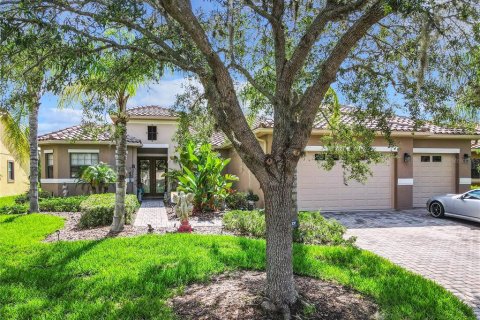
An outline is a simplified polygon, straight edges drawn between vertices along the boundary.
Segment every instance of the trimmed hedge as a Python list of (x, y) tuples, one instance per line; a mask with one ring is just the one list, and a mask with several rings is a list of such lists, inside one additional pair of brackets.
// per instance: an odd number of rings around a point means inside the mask
[[(80, 228), (90, 228), (100, 226), (106, 226), (112, 224), (115, 206), (115, 193), (108, 193), (106, 194), (95, 194), (91, 195), (84, 201), (80, 204), (80, 210), (82, 213), (79, 223)], [(136, 196), (131, 194), (127, 194), (125, 199), (126, 211), (125, 224), (130, 224), (133, 215), (140, 206)]]
[(10, 205), (0, 206), (0, 214), (23, 214), (28, 213), (29, 207), (28, 205), (24, 204), (12, 204), (14, 205)]
[[(334, 219), (326, 219), (318, 212), (300, 212), (298, 215), (299, 227), (293, 231), (293, 241), (299, 243), (321, 245), (353, 245), (356, 239), (352, 237), (348, 239), (344, 239), (346, 228)], [(223, 218), (223, 222), (225, 229), (239, 234), (259, 238), (264, 238), (266, 230), (264, 212), (256, 210), (252, 211), (233, 210), (226, 213)]]
[[(42, 212), (80, 212), (80, 205), (88, 196), (72, 196), (70, 197), (58, 197), (40, 198), (39, 203), (41, 213)], [(0, 214), (24, 214), (28, 213), (29, 209), (29, 202), (25, 203), (18, 203), (13, 205), (5, 206), (0, 206)]]
[(87, 196), (81, 195), (82, 196), (61, 197), (57, 197), (44, 199), (39, 202), (41, 212), (80, 212), (80, 206), (83, 201), (87, 199)]
[[(29, 202), (30, 197), (30, 193), (28, 192), (25, 193), (17, 196), (16, 195), (15, 202), (15, 203), (20, 204), (24, 204)], [(38, 194), (39, 200), (41, 200), (45, 199), (52, 198), (54, 197), (51, 192), (43, 190), (39, 190)]]

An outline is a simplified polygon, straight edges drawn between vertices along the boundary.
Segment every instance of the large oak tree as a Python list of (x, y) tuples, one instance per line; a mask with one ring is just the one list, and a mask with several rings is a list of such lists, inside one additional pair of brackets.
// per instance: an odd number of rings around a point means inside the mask
[[(258, 180), (264, 193), (267, 231), (267, 295), (271, 305), (289, 317), (289, 308), (298, 300), (293, 279), (292, 255), (291, 194), (297, 164), (307, 143), (314, 122), (320, 118), (330, 124), (332, 135), (328, 144), (333, 147), (346, 142), (342, 160), (346, 167), (354, 168), (364, 149), (367, 155), (374, 156), (368, 146), (373, 133), (367, 134), (361, 125), (362, 121), (372, 121), (389, 137), (385, 119), (394, 108), (403, 107), (419, 120), (427, 113), (433, 116), (446, 116), (461, 84), (459, 80), (469, 78), (469, 70), (461, 57), (471, 47), (477, 45), (479, 7), (476, 0), (451, 1), (437, 0), (416, 1), (412, 0), (290, 0), (227, 0), (191, 2), (187, 0), (112, 0), (43, 1), (11, 0), (0, 6), (0, 12), (10, 24), (21, 20), (36, 24), (56, 24), (72, 45), (88, 41), (114, 46), (118, 49), (142, 53), (151, 59), (166, 62), (198, 78), (202, 85), (217, 126), (224, 132), (242, 159)], [(273, 140), (270, 154), (262, 150), (245, 117), (241, 102), (246, 97), (251, 107), (272, 114), (274, 122)], [(340, 124), (340, 110), (321, 106), (332, 84), (347, 100), (361, 107), (348, 110), (354, 118), (355, 131)], [(127, 43), (105, 36), (105, 28), (128, 28), (136, 38)], [(362, 143), (364, 133), (369, 138)], [(357, 150), (351, 157), (349, 150)]]

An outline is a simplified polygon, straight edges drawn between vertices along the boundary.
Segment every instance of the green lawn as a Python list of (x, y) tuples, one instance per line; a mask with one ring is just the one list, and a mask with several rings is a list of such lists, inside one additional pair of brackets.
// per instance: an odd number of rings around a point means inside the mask
[(4, 197), (0, 197), (0, 207), (4, 206), (8, 206), (13, 205), (15, 204), (15, 200), (16, 196), (6, 196)]
[[(185, 285), (198, 281), (206, 281), (214, 274), (234, 269), (264, 269), (265, 241), (228, 236), (208, 236), (181, 234), (160, 235), (148, 235), (131, 238), (114, 238), (98, 241), (61, 242), (50, 244), (39, 242), (48, 234), (62, 227), (63, 222), (59, 217), (37, 214), (18, 216), (0, 216), (0, 319), (172, 319), (173, 315), (165, 302), (169, 297), (180, 292)], [(294, 259), (295, 273), (340, 282), (374, 298), (387, 319), (475, 319), (472, 310), (444, 289), (430, 281), (406, 271), (371, 253), (353, 248), (309, 246), (296, 245)]]

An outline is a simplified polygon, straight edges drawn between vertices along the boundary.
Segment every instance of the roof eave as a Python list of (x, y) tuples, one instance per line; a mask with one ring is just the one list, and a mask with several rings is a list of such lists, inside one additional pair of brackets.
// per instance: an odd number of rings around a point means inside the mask
[[(69, 145), (75, 144), (82, 145), (115, 145), (115, 142), (111, 141), (95, 141), (75, 140), (39, 140), (38, 143), (40, 145), (52, 145), (56, 144)], [(140, 147), (144, 145), (141, 143), (131, 143), (127, 142), (127, 146), (136, 147)]]

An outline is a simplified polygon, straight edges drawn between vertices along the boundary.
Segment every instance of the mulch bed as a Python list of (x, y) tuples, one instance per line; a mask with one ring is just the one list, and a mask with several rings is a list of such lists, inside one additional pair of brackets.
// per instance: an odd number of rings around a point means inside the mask
[[(110, 237), (125, 237), (146, 234), (148, 231), (146, 227), (135, 227), (132, 225), (125, 225), (122, 231), (114, 234), (110, 233), (110, 226), (87, 229), (82, 229), (77, 226), (80, 219), (81, 213), (77, 212), (71, 213), (59, 212), (61, 213), (52, 213), (50, 212), (45, 214), (47, 214), (61, 217), (65, 219), (65, 227), (58, 232), (54, 232), (43, 241), (48, 242), (52, 242), (60, 240), (63, 241), (88, 240), (97, 240)], [(165, 230), (155, 230), (154, 233), (165, 233)]]
[[(266, 283), (266, 277), (264, 272), (243, 271), (219, 275), (207, 284), (195, 284), (185, 289), (182, 295), (173, 298), (168, 302), (180, 319), (219, 320), (269, 319), (274, 319), (264, 311), (260, 304), (264, 301), (264, 291)], [(296, 276), (295, 278), (297, 289), (303, 301), (303, 306), (292, 315), (292, 319), (323, 319), (327, 320), (340, 319), (356, 320), (379, 319), (380, 317), (376, 304), (352, 290), (339, 285), (312, 278)]]
[[(129, 225), (125, 225), (122, 231), (114, 234), (110, 233), (110, 226), (99, 227), (88, 229), (82, 229), (77, 226), (80, 219), (81, 213), (79, 212), (48, 212), (44, 213), (47, 214), (61, 217), (65, 219), (65, 224), (64, 228), (49, 235), (44, 241), (47, 242), (64, 241), (87, 240), (97, 240), (112, 237), (128, 237), (148, 234), (148, 228)], [(193, 233), (200, 234), (233, 234), (225, 231), (221, 226), (195, 226), (193, 222), (194, 228)], [(163, 234), (173, 232), (175, 233), (180, 223), (179, 220), (175, 228), (154, 228), (152, 233), (157, 234)], [(193, 220), (197, 221), (198, 219)]]

